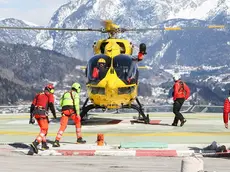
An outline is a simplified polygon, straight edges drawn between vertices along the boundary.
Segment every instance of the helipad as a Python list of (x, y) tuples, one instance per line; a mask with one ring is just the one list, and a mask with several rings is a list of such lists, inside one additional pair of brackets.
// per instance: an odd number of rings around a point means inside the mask
[[(87, 143), (92, 144), (96, 142), (97, 133), (104, 133), (105, 139), (106, 142), (111, 145), (126, 141), (135, 141), (162, 142), (170, 144), (195, 143), (210, 143), (214, 141), (225, 143), (230, 142), (230, 134), (229, 130), (225, 129), (222, 118), (222, 114), (204, 114), (200, 113), (194, 114), (190, 113), (188, 114), (184, 114), (187, 119), (187, 123), (182, 127), (175, 127), (171, 126), (174, 115), (170, 113), (156, 113), (150, 114), (151, 124), (135, 123), (133, 119), (134, 114), (103, 114), (95, 114), (90, 117), (92, 118), (83, 123), (82, 130), (83, 137), (87, 140)], [(29, 114), (19, 115), (15, 114), (0, 116), (0, 142), (22, 142), (29, 143), (33, 141), (39, 132), (39, 128), (36, 123), (35, 125), (28, 124)], [(70, 120), (69, 124), (61, 140), (63, 142), (75, 143), (76, 137), (73, 122)], [(53, 122), (51, 121), (47, 138), (50, 140), (54, 140), (59, 127), (59, 120)]]

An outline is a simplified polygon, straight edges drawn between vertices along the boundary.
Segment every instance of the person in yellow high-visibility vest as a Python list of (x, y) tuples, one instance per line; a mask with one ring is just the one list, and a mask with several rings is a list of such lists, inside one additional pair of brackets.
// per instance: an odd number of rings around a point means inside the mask
[(69, 118), (70, 118), (74, 121), (76, 129), (77, 141), (77, 143), (82, 144), (86, 143), (86, 141), (82, 139), (81, 128), (80, 106), (80, 98), (79, 94), (81, 90), (81, 87), (79, 83), (73, 83), (73, 84), (70, 91), (65, 92), (61, 98), (60, 103), (61, 108), (62, 106), (62, 115), (60, 123), (60, 127), (55, 140), (53, 144), (53, 147), (60, 147), (60, 143), (59, 142), (67, 126)]

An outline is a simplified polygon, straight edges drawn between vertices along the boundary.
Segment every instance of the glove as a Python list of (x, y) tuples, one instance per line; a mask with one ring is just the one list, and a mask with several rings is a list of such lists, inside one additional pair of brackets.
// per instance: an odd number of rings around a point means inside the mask
[(35, 119), (32, 117), (30, 117), (29, 124), (34, 124), (35, 123)]
[(35, 119), (34, 118), (33, 113), (30, 113), (30, 117), (29, 124), (34, 124), (35, 123)]
[(137, 59), (138, 61), (142, 61), (144, 57), (144, 54), (140, 52), (138, 54), (138, 58)]

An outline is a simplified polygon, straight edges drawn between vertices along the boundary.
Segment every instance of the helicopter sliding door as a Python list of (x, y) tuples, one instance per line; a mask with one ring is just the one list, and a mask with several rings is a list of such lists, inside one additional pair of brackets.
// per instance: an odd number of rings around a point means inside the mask
[(113, 66), (116, 72), (118, 77), (124, 82), (127, 84), (132, 84), (137, 83), (138, 79), (138, 73), (137, 62), (132, 60), (132, 58), (130, 56), (126, 55), (119, 55), (115, 57), (114, 56)]
[(95, 84), (99, 82), (105, 77), (107, 72), (111, 65), (111, 58), (105, 55), (100, 54), (100, 55), (93, 56), (89, 61), (87, 65), (86, 71), (86, 75), (88, 79), (88, 83)]

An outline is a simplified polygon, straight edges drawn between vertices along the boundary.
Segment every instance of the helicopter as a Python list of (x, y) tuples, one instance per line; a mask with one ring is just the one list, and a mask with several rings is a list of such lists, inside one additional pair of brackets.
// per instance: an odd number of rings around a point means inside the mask
[[(65, 31), (88, 32), (99, 32), (108, 34), (108, 38), (99, 40), (93, 44), (93, 50), (94, 56), (90, 58), (85, 67), (81, 67), (85, 70), (85, 74), (87, 79), (86, 87), (87, 91), (87, 97), (81, 109), (80, 115), (82, 119), (87, 115), (88, 111), (101, 108), (103, 110), (127, 108), (131, 108), (137, 110), (139, 114), (139, 119), (144, 121), (147, 125), (150, 122), (149, 115), (145, 115), (143, 108), (140, 102), (137, 97), (138, 93), (138, 78), (139, 74), (138, 67), (137, 63), (143, 59), (143, 57), (146, 53), (146, 45), (142, 42), (139, 47), (139, 52), (140, 58), (133, 58), (133, 51), (134, 45), (129, 41), (125, 39), (116, 38), (118, 33), (123, 33), (127, 31), (139, 31), (136, 29), (129, 29), (121, 28), (110, 20), (105, 20), (101, 23), (105, 26), (100, 29), (93, 29), (57, 28), (33, 27), (16, 27), (0, 26), (0, 29), (4, 29), (43, 30)], [(105, 66), (104, 75), (97, 78), (93, 78), (93, 71), (97, 66), (99, 60), (105, 61)], [(137, 104), (132, 103), (136, 100)], [(90, 99), (91, 103), (87, 105)]]
[[(104, 31), (108, 33), (109, 37), (106, 39), (95, 42), (93, 46), (94, 55), (88, 62), (86, 69), (86, 76), (88, 80), (87, 85), (86, 84), (88, 96), (81, 109), (81, 118), (84, 118), (88, 111), (99, 108), (106, 109), (114, 109), (131, 108), (137, 110), (139, 114), (139, 119), (144, 121), (147, 125), (150, 122), (149, 115), (145, 115), (143, 108), (137, 96), (138, 94), (138, 80), (139, 74), (138, 67), (137, 63), (143, 59), (143, 57), (146, 53), (146, 46), (143, 42), (139, 46), (139, 51), (138, 58), (133, 58), (133, 51), (134, 45), (126, 39), (121, 39), (116, 37), (117, 33), (128, 31), (124, 29), (120, 29), (118, 25), (114, 24), (111, 20), (105, 20), (104, 23)], [(100, 76), (94, 78), (94, 69), (98, 69), (101, 74)], [(103, 73), (100, 70), (100, 62), (104, 62), (104, 66), (102, 66)], [(87, 105), (87, 104), (90, 99), (91, 104)], [(137, 104), (132, 103), (136, 101)]]
[[(115, 110), (124, 108), (133, 109), (137, 110), (139, 114), (138, 120), (144, 121), (145, 125), (150, 123), (149, 115), (144, 112), (142, 105), (138, 99), (139, 73), (139, 69), (144, 67), (138, 66), (138, 62), (141, 61), (146, 53), (146, 46), (143, 42), (139, 46), (139, 53), (137, 58), (133, 55), (133, 51), (134, 45), (128, 40), (117, 37), (117, 34), (127, 32), (138, 32), (166, 30), (167, 31), (174, 30), (172, 31), (182, 30), (184, 29), (180, 27), (153, 28), (135, 29), (131, 29), (121, 28), (110, 20), (104, 20), (103, 23), (104, 27), (100, 29), (93, 29), (89, 28), (85, 29), (69, 28), (55, 28), (33, 27), (16, 27), (0, 26), (0, 29), (14, 29), (37, 30), (46, 30), (65, 31), (88, 32), (99, 32), (108, 34), (108, 38), (99, 40), (93, 44), (93, 50), (94, 56), (90, 58), (88, 62), (86, 67), (82, 67), (85, 69), (85, 75), (87, 79), (86, 87), (87, 89), (87, 97), (81, 109), (80, 115), (82, 119), (86, 116), (89, 111), (93, 109), (115, 109)], [(98, 77), (94, 77), (93, 73), (95, 69), (99, 67), (98, 62), (104, 62), (104, 70), (103, 74)], [(223, 26), (212, 25), (207, 28), (218, 29), (224, 28)], [(191, 27), (189, 28), (183, 28), (185, 29), (193, 29), (199, 27)], [(88, 104), (89, 100), (92, 103)]]

